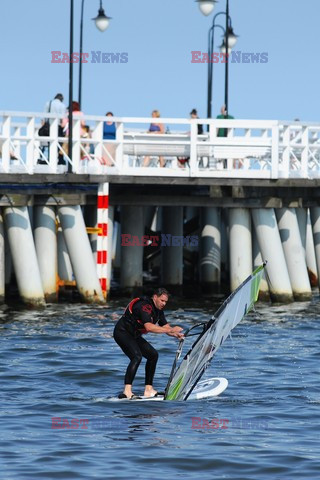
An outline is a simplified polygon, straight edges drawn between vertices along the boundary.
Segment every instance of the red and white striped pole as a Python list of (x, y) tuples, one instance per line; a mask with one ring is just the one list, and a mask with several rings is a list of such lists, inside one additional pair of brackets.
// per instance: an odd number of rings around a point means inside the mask
[(97, 226), (99, 230), (98, 234), (97, 245), (97, 271), (103, 294), (105, 299), (107, 297), (108, 283), (107, 277), (108, 245), (108, 216), (109, 194), (109, 183), (101, 183), (98, 187), (97, 212)]

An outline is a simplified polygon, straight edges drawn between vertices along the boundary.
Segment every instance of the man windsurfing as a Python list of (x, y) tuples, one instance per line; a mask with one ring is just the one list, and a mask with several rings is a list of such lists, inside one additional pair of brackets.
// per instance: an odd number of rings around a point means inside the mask
[(155, 396), (158, 392), (153, 388), (153, 380), (156, 368), (158, 357), (158, 352), (151, 344), (142, 337), (143, 334), (149, 333), (166, 334), (180, 339), (183, 337), (182, 328), (178, 326), (172, 327), (166, 320), (163, 310), (169, 299), (169, 294), (167, 290), (163, 288), (158, 288), (151, 297), (139, 297), (132, 300), (127, 307), (123, 315), (117, 323), (114, 329), (114, 338), (117, 343), (125, 354), (129, 357), (130, 361), (126, 371), (124, 382), (124, 391), (118, 397), (131, 399), (134, 395), (132, 391), (132, 385), (138, 368), (143, 357), (147, 359), (145, 371), (145, 385), (144, 396), (151, 397)]

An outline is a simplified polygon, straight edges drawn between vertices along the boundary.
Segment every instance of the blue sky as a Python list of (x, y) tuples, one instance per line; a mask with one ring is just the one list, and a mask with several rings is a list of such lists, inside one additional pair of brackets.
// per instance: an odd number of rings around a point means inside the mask
[[(191, 51), (207, 52), (207, 34), (214, 15), (203, 17), (194, 0), (103, 0), (104, 11), (112, 18), (109, 28), (101, 34), (91, 19), (97, 15), (99, 0), (85, 0), (84, 51), (90, 53), (89, 62), (83, 66), (83, 111), (89, 114), (104, 115), (109, 109), (119, 116), (149, 116), (152, 109), (159, 109), (162, 117), (188, 117), (191, 108), (198, 108), (200, 118), (206, 116), (207, 79), (207, 64), (191, 63)], [(307, 0), (303, 2), (296, 0), (230, 0), (230, 12), (235, 33), (240, 35), (235, 49), (243, 52), (268, 53), (268, 63), (230, 64), (229, 95), (229, 112), (237, 118), (291, 120), (298, 118), (304, 121), (318, 122), (320, 114), (319, 86), (320, 82), (320, 67), (318, 46), (320, 9), (320, 0)], [(27, 111), (42, 112), (45, 102), (61, 91), (68, 98), (69, 65), (51, 63), (51, 51), (69, 52), (69, 0), (0, 0), (2, 22), (0, 47), (2, 72), (0, 79), (1, 90), (0, 110)], [(213, 116), (218, 114), (224, 98), (224, 64), (214, 64)], [(128, 53), (128, 63), (91, 63), (91, 51)], [(75, 21), (74, 50), (78, 51), (81, 0), (75, 0)], [(74, 98), (77, 99), (78, 85), (78, 65), (74, 65)], [(225, 0), (219, 0), (213, 13), (225, 10)], [(216, 28), (215, 45), (220, 45), (222, 32)]]

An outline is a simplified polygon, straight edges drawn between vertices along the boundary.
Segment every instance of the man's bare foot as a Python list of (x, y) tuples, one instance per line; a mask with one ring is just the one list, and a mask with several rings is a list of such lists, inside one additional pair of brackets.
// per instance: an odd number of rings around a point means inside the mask
[(123, 392), (129, 399), (134, 395), (131, 388), (131, 384), (129, 387), (129, 385), (125, 385), (124, 391)]
[(157, 393), (157, 391), (151, 387), (146, 387), (145, 389), (144, 396), (149, 397), (154, 397)]

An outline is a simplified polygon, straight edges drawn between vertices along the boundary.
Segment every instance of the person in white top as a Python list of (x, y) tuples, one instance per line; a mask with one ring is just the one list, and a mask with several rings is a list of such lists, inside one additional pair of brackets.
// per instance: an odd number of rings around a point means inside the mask
[[(62, 94), (58, 93), (52, 101), (48, 101), (45, 106), (45, 112), (54, 114), (66, 116), (67, 108), (63, 102), (64, 98)], [(40, 149), (42, 153), (41, 157), (37, 161), (38, 164), (47, 164), (47, 160), (43, 156), (45, 149), (48, 148), (48, 161), (50, 155), (49, 148), (49, 144), (46, 146), (42, 145)], [(58, 164), (65, 164), (63, 157), (62, 145), (63, 144), (59, 143), (58, 152)], [(65, 136), (62, 124), (63, 118), (61, 118), (58, 125), (58, 136), (61, 137)], [(51, 118), (42, 121), (42, 126), (48, 120), (51, 126), (53, 119)]]
[[(67, 108), (65, 104), (63, 102), (64, 98), (62, 94), (60, 93), (59, 92), (51, 102), (49, 101), (47, 102), (45, 108), (45, 112), (51, 113), (59, 115), (66, 115)], [(52, 119), (51, 118), (50, 123), (52, 123)]]

